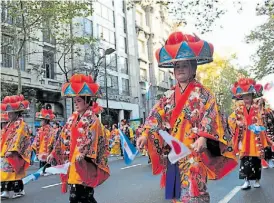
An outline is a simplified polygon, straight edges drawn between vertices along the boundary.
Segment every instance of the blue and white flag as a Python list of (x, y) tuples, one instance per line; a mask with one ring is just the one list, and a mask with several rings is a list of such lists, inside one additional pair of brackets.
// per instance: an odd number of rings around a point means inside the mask
[(129, 140), (125, 134), (123, 133), (121, 129), (119, 129), (121, 144), (122, 144), (122, 148), (124, 156), (124, 160), (127, 165), (131, 164), (134, 159), (135, 159), (136, 155), (138, 155), (138, 151)]
[(24, 185), (25, 185), (31, 181), (37, 180), (41, 175), (43, 172), (44, 167), (41, 167), (39, 170), (34, 173), (29, 175), (22, 179)]
[(48, 168), (47, 167), (45, 171), (46, 173), (55, 174), (67, 174), (69, 166), (70, 166), (70, 162), (60, 165), (54, 166)]
[(31, 156), (31, 161), (34, 162), (39, 162), (38, 158), (37, 157), (35, 152), (33, 150)]

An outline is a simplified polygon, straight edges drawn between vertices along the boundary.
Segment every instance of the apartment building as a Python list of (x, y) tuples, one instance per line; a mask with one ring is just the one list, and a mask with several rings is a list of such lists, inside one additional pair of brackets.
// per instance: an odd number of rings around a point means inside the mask
[(140, 93), (139, 97), (140, 99), (139, 103), (140, 107), (140, 115), (144, 118), (147, 116), (150, 110), (157, 101), (174, 83), (173, 69), (168, 69), (158, 68), (157, 61), (155, 57), (155, 51), (159, 48), (165, 44), (165, 41), (169, 35), (172, 29), (172, 25), (168, 18), (168, 13), (166, 7), (159, 4), (143, 6), (138, 4), (135, 6), (136, 24), (136, 30), (138, 46), (138, 55), (140, 83)]
[[(123, 118), (130, 119), (139, 118), (138, 94), (135, 90), (139, 87), (139, 78), (135, 77), (138, 71), (138, 62), (136, 53), (136, 38), (134, 16), (132, 11), (127, 11), (125, 2), (122, 0), (105, 0), (101, 1), (94, 1), (93, 6), (94, 12), (92, 17), (74, 19), (78, 22), (79, 26), (73, 28), (73, 35), (85, 35), (92, 36), (100, 39), (100, 49), (99, 53), (102, 57), (104, 50), (111, 48), (115, 50), (112, 54), (106, 55), (106, 60), (107, 74), (105, 74), (103, 63), (98, 80), (102, 88), (103, 98), (99, 99), (99, 104), (106, 108), (107, 106), (105, 90), (105, 75), (107, 79), (108, 99), (109, 112), (115, 124)], [(27, 122), (32, 126), (39, 126), (39, 123), (33, 118), (38, 107), (46, 103), (50, 103), (57, 115), (57, 119), (64, 122), (72, 111), (72, 103), (70, 99), (64, 100), (61, 96), (61, 86), (65, 79), (64, 74), (57, 65), (57, 61), (60, 57), (56, 51), (56, 46), (55, 41), (50, 34), (50, 30), (45, 30), (32, 33), (38, 41), (29, 41), (23, 49), (27, 53), (34, 53), (25, 55), (20, 58), (20, 64), (23, 92), (27, 98), (32, 98), (31, 107), (30, 111), (25, 116)], [(2, 96), (16, 93), (18, 81), (18, 72), (14, 67), (14, 56), (12, 52), (14, 44), (13, 42), (8, 46), (2, 47), (1, 62), (1, 88)], [(83, 52), (80, 56), (69, 57), (59, 60), (61, 64), (65, 63), (68, 67), (72, 68), (76, 71), (84, 66), (93, 66), (96, 58), (90, 53), (90, 47), (84, 45), (82, 48)], [(2, 28), (1, 33), (2, 41), (11, 42), (13, 40), (8, 31), (8, 26), (12, 25), (12, 21), (8, 15), (8, 12), (2, 9)], [(101, 116), (102, 121), (106, 123), (105, 119), (106, 111)]]

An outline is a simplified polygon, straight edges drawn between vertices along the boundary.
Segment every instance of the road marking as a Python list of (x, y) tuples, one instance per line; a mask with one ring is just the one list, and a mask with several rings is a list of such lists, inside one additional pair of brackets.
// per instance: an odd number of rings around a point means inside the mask
[(229, 203), (230, 200), (241, 190), (241, 186), (237, 186), (227, 194), (223, 199), (218, 202), (219, 203)]
[(132, 165), (127, 167), (121, 168), (122, 170), (134, 167), (142, 165), (143, 164), (135, 164), (137, 165)]
[(63, 184), (61, 183), (57, 183), (55, 184), (54, 184), (42, 187), (42, 189), (44, 189), (52, 187)]

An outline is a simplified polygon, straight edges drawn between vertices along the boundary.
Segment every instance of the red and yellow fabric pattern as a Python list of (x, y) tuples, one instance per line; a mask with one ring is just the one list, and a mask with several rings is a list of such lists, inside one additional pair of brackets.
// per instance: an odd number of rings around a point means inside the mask
[[(8, 123), (8, 124), (1, 132), (1, 138), (0, 136), (1, 142), (1, 181), (9, 181), (20, 180), (26, 176), (26, 171), (29, 166), (30, 162), (31, 148), (31, 143), (29, 131), (27, 124), (23, 120), (22, 118), (18, 118), (16, 121)], [(12, 152), (12, 156), (6, 158), (5, 156), (7, 152)]]
[(180, 160), (178, 164), (180, 172), (182, 193), (180, 199), (174, 202), (190, 202), (191, 198), (198, 197), (203, 198), (206, 193), (202, 186), (206, 185), (207, 175), (209, 179), (219, 179), (225, 176), (237, 166), (237, 162), (233, 150), (231, 141), (232, 137), (227, 132), (218, 111), (216, 102), (210, 91), (205, 88), (198, 82), (193, 80), (182, 94), (179, 85), (167, 93), (155, 106), (146, 121), (142, 135), (148, 137), (148, 149), (151, 157), (153, 174), (163, 174), (161, 182), (161, 186), (165, 186), (165, 175), (167, 168), (167, 160), (163, 155), (167, 153), (164, 145), (164, 141), (158, 133), (159, 129), (169, 129), (169, 133), (190, 148), (197, 138), (204, 137), (217, 143), (220, 155), (214, 157), (208, 149), (205, 153), (198, 154), (193, 151), (192, 154)]
[(229, 120), (229, 125), (231, 130), (233, 134), (233, 144), (235, 152), (239, 153), (240, 157), (249, 156), (264, 158), (264, 149), (270, 144), (266, 135), (265, 131), (260, 132), (259, 134), (256, 134), (247, 128), (249, 126), (254, 124), (260, 126), (264, 126), (262, 118), (262, 113), (256, 101), (251, 106), (249, 110), (246, 107), (243, 102), (237, 102), (235, 111), (230, 115)]
[[(62, 176), (62, 182), (70, 184), (78, 184), (85, 185), (91, 187), (95, 187), (101, 184), (108, 178), (110, 174), (108, 164), (108, 157), (109, 153), (108, 148), (108, 142), (104, 128), (95, 114), (91, 109), (93, 108), (91, 107), (81, 116), (76, 112), (74, 112), (67, 122), (63, 128), (59, 137), (52, 152), (52, 156), (53, 155), (58, 164), (63, 164), (67, 162), (71, 163), (68, 173), (67, 177)], [(79, 157), (86, 157), (83, 159), (79, 160)]]
[(53, 141), (54, 143), (55, 135), (56, 131), (48, 124), (39, 128), (39, 129), (32, 145), (32, 147), (36, 152), (36, 154), (39, 160), (42, 161), (46, 161), (47, 159), (47, 158), (51, 152), (52, 146)]

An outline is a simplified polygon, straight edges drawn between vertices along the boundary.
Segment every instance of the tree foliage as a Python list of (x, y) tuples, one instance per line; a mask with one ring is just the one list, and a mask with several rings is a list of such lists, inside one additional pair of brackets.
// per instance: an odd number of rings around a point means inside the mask
[(34, 0), (28, 1), (18, 0), (20, 1), (8, 1), (2, 2), (2, 25), (1, 23), (2, 30), (2, 34), (4, 33), (13, 39), (7, 43), (3, 41), (1, 44), (1, 51), (2, 55), (6, 51), (12, 53), (15, 59), (15, 63), (14, 67), (18, 72), (18, 93), (22, 93), (21, 72), (19, 65), (19, 58), (39, 52), (35, 50), (27, 53), (22, 53), (27, 42), (38, 42), (40, 39), (36, 37), (37, 32), (41, 31), (44, 33), (46, 31), (57, 40), (61, 47), (63, 45), (63, 50), (61, 55), (68, 52), (67, 43), (72, 48), (75, 43), (84, 43), (85, 40), (90, 42), (90, 39), (84, 39), (80, 37), (74, 39), (64, 28), (72, 26), (74, 18), (92, 15), (92, 1), (84, 0), (86, 1), (38, 1)]
[[(187, 24), (195, 19), (194, 25), (196, 29), (202, 34), (206, 32), (210, 32), (216, 24), (215, 25), (215, 20), (219, 18), (227, 12), (227, 10), (224, 4), (223, 0), (170, 0), (172, 1), (164, 0), (159, 0), (161, 1), (155, 0), (128, 0), (128, 9), (132, 8), (136, 3), (144, 7), (150, 6), (152, 7), (157, 4), (167, 8), (169, 14), (172, 19), (173, 23), (178, 24), (182, 24), (186, 25)], [(241, 0), (232, 0), (234, 6), (238, 11), (242, 10)]]
[(266, 75), (271, 74), (269, 73), (274, 73), (274, 18), (274, 1), (272, 0), (267, 0), (269, 1), (265, 1), (264, 5), (258, 5), (257, 9), (258, 13), (258, 15), (268, 15), (268, 17), (267, 21), (263, 24), (259, 26), (249, 34), (246, 38), (247, 43), (259, 42), (259, 46), (256, 53), (254, 57), (255, 64), (252, 70), (255, 75), (256, 79), (260, 79)]
[(235, 82), (241, 77), (246, 77), (248, 74), (245, 70), (241, 69), (236, 69), (231, 63), (232, 58), (225, 59), (218, 56), (215, 56), (214, 62), (204, 65), (200, 66), (198, 69), (197, 73), (197, 77), (202, 83), (204, 85), (210, 89), (215, 95), (218, 103), (224, 112), (229, 113), (231, 112), (232, 105), (232, 101), (231, 88), (234, 83)]

